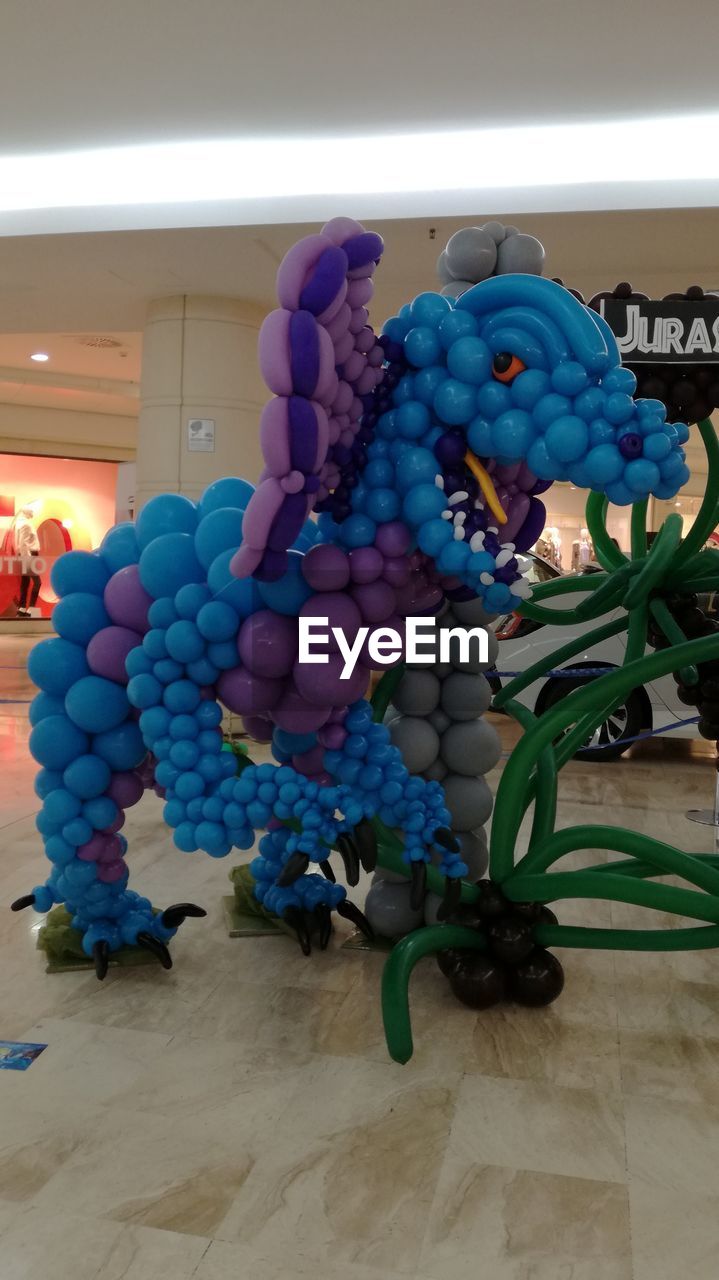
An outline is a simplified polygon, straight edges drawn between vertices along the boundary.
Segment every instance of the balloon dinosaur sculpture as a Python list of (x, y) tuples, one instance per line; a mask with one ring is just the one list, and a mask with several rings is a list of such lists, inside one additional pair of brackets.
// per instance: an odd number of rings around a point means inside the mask
[[(648, 607), (661, 626), (669, 625), (655, 596), (678, 542), (676, 521), (670, 520), (645, 558), (637, 518), (633, 522), (633, 560), (626, 564), (596, 524), (606, 499), (642, 512), (649, 494), (668, 499), (686, 480), (686, 425), (669, 422), (659, 400), (634, 400), (635, 377), (621, 366), (609, 327), (557, 283), (513, 271), (415, 298), (375, 336), (366, 313), (382, 239), (349, 219), (336, 219), (289, 251), (278, 272), (279, 309), (266, 318), (258, 357), (273, 398), (263, 413), (261, 431), (266, 467), (257, 489), (234, 477), (213, 482), (196, 504), (182, 495), (160, 495), (146, 504), (135, 523), (111, 529), (96, 553), (69, 552), (53, 568), (55, 636), (34, 647), (27, 669), (40, 690), (31, 707), (31, 752), (42, 767), (35, 786), (43, 802), (37, 821), (51, 866), (47, 880), (13, 905), (43, 911), (64, 902), (101, 979), (112, 952), (129, 945), (144, 946), (170, 967), (168, 942), (185, 916), (205, 913), (187, 902), (159, 911), (129, 888), (123, 813), (150, 786), (160, 793), (177, 848), (220, 856), (253, 846), (257, 830), (266, 829), (251, 867), (258, 902), (293, 926), (303, 951), (328, 944), (332, 909), (368, 928), (335, 879), (328, 857), (338, 848), (351, 886), (378, 861), (411, 879), (416, 904), (429, 884), (443, 895), (439, 915), (451, 921), (413, 934), (394, 950), (385, 978), (392, 1053), (406, 1058), (408, 1025), (398, 991), (418, 953), (450, 950), (449, 968), (491, 944), (500, 963), (519, 964), (510, 993), (531, 1003), (557, 993), (557, 972), (535, 945), (570, 940), (541, 905), (564, 888), (545, 868), (580, 835), (552, 834), (556, 768), (583, 739), (594, 714), (632, 687), (633, 667), (579, 690), (526, 731), (501, 779), (492, 836), (491, 880), (476, 888), (461, 881), (468, 872), (439, 780), (411, 775), (382, 718), (402, 670), (387, 672), (373, 708), (365, 699), (378, 633), (401, 629), (407, 616), (472, 605), (485, 620), (506, 609), (546, 610), (521, 577), (515, 553), (531, 547), (545, 523), (539, 494), (561, 478), (592, 489), (593, 536), (608, 572), (581, 583), (590, 594), (575, 613), (592, 618), (622, 600), (629, 612), (628, 661), (641, 655)], [(222, 705), (243, 716), (248, 735), (271, 746), (277, 765), (238, 761), (221, 747)], [(301, 620), (324, 619), (359, 655), (348, 679), (336, 641), (314, 663), (298, 655)], [(719, 872), (694, 858), (661, 856), (709, 891), (719, 927)], [(673, 892), (603, 868), (587, 875), (591, 891)], [(532, 848), (515, 873), (512, 853), (523, 811), (535, 801)], [(481, 233), (509, 265), (523, 257), (509, 230), (490, 223)], [(683, 579), (702, 579), (692, 533), (684, 546)], [(483, 1002), (508, 990), (506, 976), (482, 972)], [(708, 639), (677, 649), (678, 664), (704, 661)], [(634, 836), (643, 849), (638, 876), (658, 861), (653, 842)], [(672, 655), (658, 654), (645, 662), (647, 674), (674, 669)], [(450, 242), (444, 268), (455, 282), (463, 272), (454, 268)], [(552, 743), (564, 723), (575, 724), (557, 748)]]

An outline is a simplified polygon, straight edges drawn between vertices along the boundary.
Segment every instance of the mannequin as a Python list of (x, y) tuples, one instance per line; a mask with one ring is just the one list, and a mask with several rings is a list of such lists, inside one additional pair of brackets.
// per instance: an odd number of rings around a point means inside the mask
[(561, 544), (559, 530), (553, 526), (546, 527), (541, 537), (538, 541), (535, 547), (537, 554), (541, 556), (555, 566), (556, 568), (561, 569)]
[(593, 544), (586, 528), (581, 528), (579, 539), (574, 541), (572, 545), (572, 571), (582, 571), (591, 563), (594, 558)]
[(40, 575), (36, 571), (32, 560), (39, 555), (40, 544), (35, 521), (35, 512), (33, 506), (27, 505), (22, 507), (14, 522), (13, 528), (16, 554), (21, 559), (21, 585), (17, 617), (25, 619), (31, 617), (28, 607), (28, 592), (30, 593), (29, 604), (30, 609), (34, 608), (37, 602), (42, 582)]

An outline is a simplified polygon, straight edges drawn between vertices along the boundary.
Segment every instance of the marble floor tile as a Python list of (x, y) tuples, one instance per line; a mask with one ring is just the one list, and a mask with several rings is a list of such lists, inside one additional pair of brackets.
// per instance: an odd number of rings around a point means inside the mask
[(601, 1181), (624, 1182), (626, 1177), (622, 1100), (600, 1090), (562, 1088), (542, 1082), (467, 1077), (461, 1083), (449, 1147), (452, 1156), (463, 1161)]
[[(96, 1107), (74, 1107), (57, 1112), (39, 1107), (31, 1101), (26, 1104), (16, 1089), (3, 1085), (0, 1101), (0, 1199), (21, 1203), (30, 1202), (81, 1147), (86, 1135), (98, 1121), (100, 1113)], [(14, 1072), (2, 1073), (3, 1082)], [(27, 1073), (16, 1073), (21, 1079)]]
[(480, 1075), (510, 1079), (539, 1081), (570, 1088), (588, 1088), (617, 1093), (621, 1086), (618, 1034), (616, 1027), (566, 1022), (559, 1011), (526, 1009), (511, 1005), (486, 1011), (476, 1018), (472, 1040), (472, 1053), (464, 1059), (465, 1070)]
[(627, 1095), (625, 1099), (627, 1162), (630, 1180), (679, 1192), (719, 1197), (719, 1107), (643, 1095)]
[(719, 1270), (719, 1198), (667, 1189), (632, 1180), (630, 1187), (631, 1225), (633, 1248), (634, 1280), (715, 1280)]
[(719, 1108), (719, 1039), (709, 1039), (675, 1032), (647, 1032), (622, 1029), (619, 1033), (622, 1085), (625, 1094), (645, 1094), (683, 1102), (695, 1102)]
[(632, 1280), (628, 1188), (614, 1183), (491, 1166), (449, 1158), (444, 1165), (420, 1259), (421, 1272), (448, 1280), (523, 1280), (554, 1280), (565, 1276), (575, 1280)]

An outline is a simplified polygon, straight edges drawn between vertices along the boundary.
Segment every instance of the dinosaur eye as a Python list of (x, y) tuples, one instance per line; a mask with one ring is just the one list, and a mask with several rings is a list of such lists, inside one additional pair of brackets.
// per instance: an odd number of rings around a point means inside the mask
[(494, 378), (504, 383), (510, 383), (521, 372), (526, 368), (525, 364), (516, 356), (509, 352), (499, 352), (494, 356), (492, 369)]

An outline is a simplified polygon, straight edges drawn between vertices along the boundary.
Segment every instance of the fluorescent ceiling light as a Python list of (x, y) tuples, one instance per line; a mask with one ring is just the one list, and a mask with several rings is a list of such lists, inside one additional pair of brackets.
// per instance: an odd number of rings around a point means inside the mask
[(34, 361), (39, 362), (47, 362), (49, 359), (49, 354), (42, 352), (37, 352), (32, 354), (31, 354), (30, 358)]
[[(223, 221), (293, 221), (299, 216), (321, 217), (335, 211), (339, 199), (343, 209), (361, 216), (465, 212), (467, 208), (489, 209), (506, 192), (513, 208), (642, 207), (653, 207), (646, 183), (670, 190), (676, 204), (712, 204), (708, 184), (719, 183), (719, 113), (690, 116), (440, 132), (347, 137), (257, 138), (148, 144), (59, 153), (0, 157), (0, 228), (11, 235), (41, 228), (72, 229), (72, 219), (41, 219), (42, 211), (101, 210), (164, 209), (166, 213), (151, 215), (145, 225), (191, 225), (198, 212), (173, 217), (168, 210), (228, 207)], [(581, 197), (578, 192), (609, 192), (601, 199)], [(116, 216), (117, 225), (133, 225), (130, 214)], [(99, 215), (97, 225), (111, 225), (108, 213)], [(681, 199), (680, 185), (688, 183), (689, 198)], [(75, 223), (94, 225), (86, 214)], [(656, 202), (665, 206), (671, 200), (665, 195)]]

